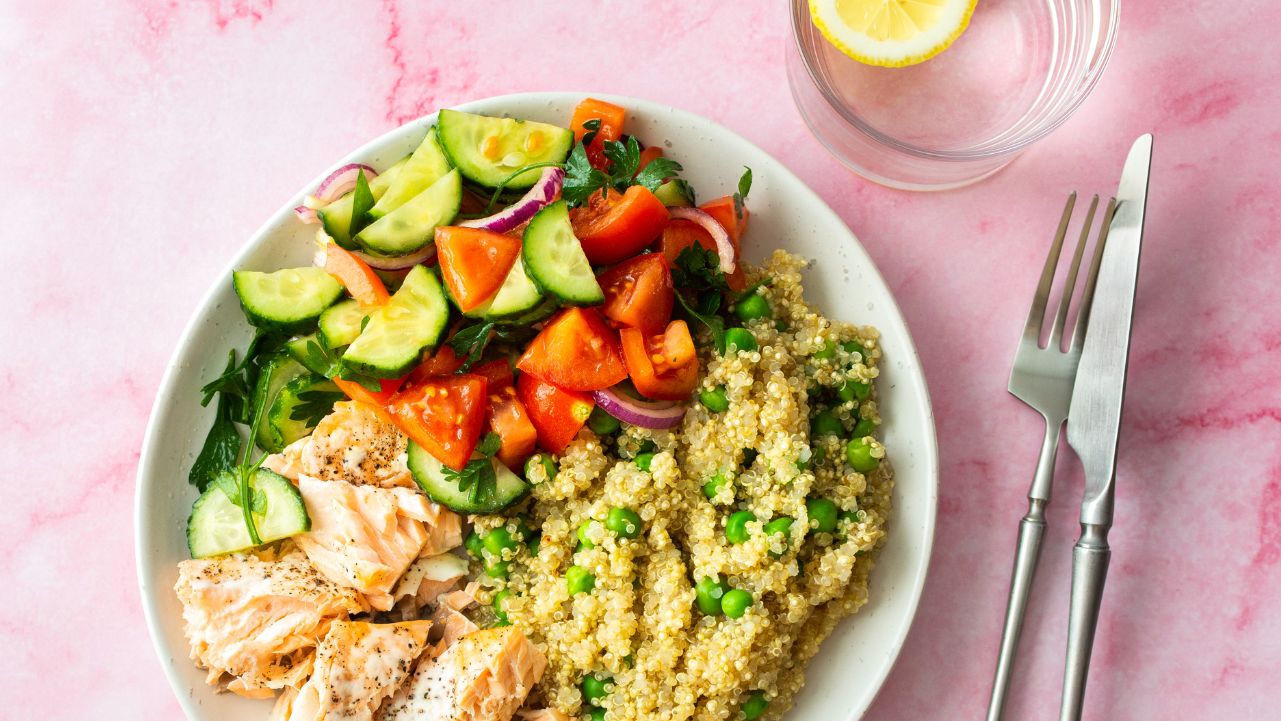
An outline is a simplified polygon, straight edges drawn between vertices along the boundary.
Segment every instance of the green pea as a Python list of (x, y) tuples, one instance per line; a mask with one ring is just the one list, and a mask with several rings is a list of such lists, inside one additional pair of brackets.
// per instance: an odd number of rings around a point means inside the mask
[(849, 402), (857, 399), (860, 402), (866, 400), (870, 397), (871, 389), (870, 384), (863, 382), (851, 380), (847, 380), (837, 389), (837, 396), (843, 402)]
[(505, 602), (512, 595), (509, 590), (504, 588), (493, 595), (492, 604), (495, 615), (501, 622), (507, 623), (509, 620), (504, 607)]
[(500, 526), (493, 529), (484, 536), (482, 540), (485, 549), (495, 557), (501, 559), (505, 549), (513, 549), (517, 547), (518, 543), (509, 531), (504, 526)]
[(768, 706), (768, 702), (763, 691), (758, 690), (752, 692), (749, 696), (743, 703), (741, 707), (742, 714), (745, 721), (755, 721), (762, 716)]
[(770, 304), (763, 296), (754, 293), (738, 302), (733, 309), (738, 318), (744, 322), (769, 317), (773, 314)]
[(556, 461), (549, 454), (535, 454), (528, 459), (525, 465), (525, 475), (527, 480), (532, 477), (531, 470), (537, 465), (541, 465), (545, 472), (547, 480), (550, 480), (557, 475), (558, 469)]
[(856, 353), (860, 355), (864, 361), (867, 359), (867, 354), (863, 346), (856, 341), (847, 341), (841, 344), (841, 346), (847, 353), (852, 354)]
[(872, 446), (863, 438), (857, 438), (848, 442), (846, 446), (846, 458), (850, 466), (855, 470), (861, 473), (869, 473), (876, 470), (881, 460), (872, 455)]
[(732, 328), (725, 331), (725, 344), (727, 353), (740, 352), (751, 352), (758, 349), (758, 344), (756, 339), (752, 332), (744, 328)]
[(464, 546), (471, 555), (477, 559), (483, 559), (482, 552), (484, 548), (483, 542), (479, 534), (473, 531), (465, 538)]
[(603, 677), (592, 674), (583, 677), (580, 683), (580, 687), (586, 702), (594, 706), (601, 706), (601, 703), (608, 694), (605, 686), (612, 680), (608, 677)]
[(740, 544), (749, 540), (750, 536), (749, 532), (746, 526), (747, 523), (757, 520), (754, 514), (749, 511), (737, 511), (729, 516), (726, 523), (725, 531), (725, 535), (731, 544)]
[(589, 539), (588, 534), (591, 525), (594, 521), (589, 519), (580, 524), (576, 532), (576, 535), (579, 541), (578, 550), (593, 549), (596, 545)]
[(605, 524), (607, 529), (624, 538), (635, 538), (641, 534), (641, 519), (635, 511), (624, 507), (614, 507), (609, 510)]
[(751, 594), (747, 591), (740, 589), (733, 589), (724, 593), (721, 603), (722, 610), (725, 615), (731, 618), (741, 618), (753, 604), (754, 600)]
[(748, 448), (742, 450), (743, 456), (742, 466), (745, 468), (750, 467), (756, 460), (759, 454), (755, 449)]
[(586, 423), (591, 430), (599, 436), (604, 436), (611, 435), (617, 432), (621, 429), (621, 424), (618, 420), (598, 406), (592, 410)]
[(718, 576), (701, 578), (695, 585), (696, 604), (702, 613), (709, 616), (720, 615), (722, 611), (722, 600), (729, 588)]
[(852, 434), (854, 438), (861, 438), (873, 435), (876, 429), (877, 425), (872, 419), (860, 419), (853, 429)]
[(500, 579), (504, 579), (508, 578), (509, 572), (509, 567), (510, 563), (507, 561), (487, 561), (484, 566), (485, 573), (493, 578)]
[(823, 498), (809, 498), (806, 502), (807, 513), (809, 517), (810, 527), (818, 532), (829, 533), (836, 531), (839, 508), (833, 501)]
[[(770, 521), (763, 526), (763, 530), (767, 535), (782, 534), (784, 538), (784, 547), (788, 546), (790, 535), (790, 530), (794, 522), (793, 518), (785, 516), (781, 516)], [(783, 554), (772, 554), (777, 557)]]
[(605, 721), (606, 717), (606, 709), (599, 707), (590, 707), (590, 708), (585, 715), (589, 721)]
[(702, 490), (705, 496), (710, 500), (714, 499), (719, 494), (720, 489), (731, 483), (731, 479), (723, 473), (718, 472), (702, 486)]
[(635, 464), (640, 470), (648, 472), (651, 468), (655, 453), (651, 452), (645, 452), (643, 453), (639, 453), (634, 459)]
[(594, 588), (596, 579), (594, 575), (585, 568), (575, 565), (567, 569), (565, 576), (568, 590), (571, 596), (586, 592), (591, 592)]
[(840, 436), (845, 433), (845, 428), (839, 417), (835, 413), (830, 410), (823, 410), (813, 416), (811, 420), (811, 431), (813, 435), (833, 435)]
[(721, 413), (728, 410), (729, 404), (724, 386), (718, 386), (710, 390), (702, 391), (699, 395), (700, 403), (713, 413)]
[(831, 341), (827, 341), (823, 347), (813, 353), (811, 357), (822, 360), (835, 358), (835, 346)]
[(840, 520), (855, 523), (862, 523), (865, 519), (866, 515), (864, 511), (860, 510), (855, 511), (844, 511), (839, 514)]

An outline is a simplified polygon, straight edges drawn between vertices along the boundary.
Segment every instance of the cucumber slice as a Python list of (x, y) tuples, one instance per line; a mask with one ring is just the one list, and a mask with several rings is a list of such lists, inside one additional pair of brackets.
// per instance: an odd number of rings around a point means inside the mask
[[(498, 118), (445, 109), (440, 111), (437, 126), (441, 145), (454, 166), (468, 179), (483, 186), (493, 188), (524, 166), (544, 162), (560, 163), (565, 161), (573, 144), (573, 131), (553, 125), (509, 118)], [(508, 189), (530, 188), (540, 176), (542, 169), (531, 169), (506, 184)]]
[(461, 202), (461, 178), (455, 169), (447, 173), (428, 188), (388, 214), (366, 227), (355, 236), (354, 240), (367, 250), (385, 256), (395, 256), (404, 255), (420, 249), (433, 241), (436, 227), (448, 224), (458, 215)]
[[(280, 389), (260, 426), (259, 445), (269, 452), (278, 453), (290, 444), (309, 434), (314, 428), (319, 419), (331, 411), (334, 403), (345, 398), (345, 394), (333, 383), (322, 375), (308, 373), (292, 379)], [(306, 417), (294, 419), (295, 411), (305, 405)], [(263, 446), (262, 441), (264, 430), (271, 447)]]
[(319, 337), (327, 348), (335, 348), (348, 345), (360, 335), (362, 321), (371, 313), (372, 309), (362, 308), (356, 300), (348, 299), (337, 303), (324, 311), (320, 316), (318, 322)]
[(253, 271), (234, 271), (233, 285), (246, 316), (253, 325), (269, 330), (291, 333), (304, 332), (313, 327), (319, 315), (342, 295), (343, 289), (341, 284), (321, 268), (306, 267), (285, 269), (269, 273)]
[(524, 314), (537, 306), (543, 301), (543, 297), (536, 286), (526, 273), (523, 260), (518, 256), (502, 285), (492, 299), (465, 314), (470, 317), (492, 320), (501, 320)]
[[(325, 232), (334, 239), (336, 243), (342, 247), (349, 249), (354, 247), (350, 234), (350, 224), (354, 201), (354, 194), (350, 192), (316, 211)], [(372, 196), (376, 201), (381, 199), (409, 159), (407, 156), (391, 166), (368, 183)]]
[[(265, 413), (271, 408), (281, 391), (287, 384), (300, 377), (307, 375), (309, 371), (294, 358), (290, 352), (286, 351), (276, 353), (269, 357), (261, 369), (255, 390), (255, 404), (260, 403)], [(268, 452), (279, 452), (285, 445), (272, 431), (265, 417), (259, 424), (255, 441), (258, 446)]]
[(582, 249), (581, 244), (573, 232), (565, 201), (561, 200), (543, 207), (531, 220), (524, 233), (523, 242), (523, 258), (526, 269), (533, 281), (545, 292), (571, 304), (588, 305), (601, 303), (604, 299), (603, 292)]
[(658, 189), (654, 191), (654, 195), (667, 207), (694, 207), (694, 196), (692, 187), (685, 181), (678, 179), (674, 179), (660, 185)]
[(467, 493), (460, 490), (457, 482), (447, 477), (443, 464), (419, 445), (411, 441), (408, 445), (407, 463), (414, 480), (429, 498), (457, 512), (490, 514), (500, 511), (518, 501), (528, 492), (529, 485), (497, 459), (490, 459), (496, 473), (496, 484), (492, 496), (472, 502)]
[(549, 298), (534, 308), (522, 314), (503, 319), (501, 322), (508, 325), (529, 325), (543, 320), (551, 316), (556, 310), (560, 308), (560, 304), (555, 298)]
[(435, 127), (429, 129), (423, 141), (400, 169), (386, 191), (369, 212), (372, 218), (379, 219), (405, 204), (409, 200), (428, 188), (452, 169), (439, 144)]
[[(233, 503), (217, 482), (209, 486), (194, 504), (187, 524), (187, 535), (189, 550), (193, 558), (203, 558), (246, 550), (253, 547), (241, 508)], [(301, 494), (286, 478), (266, 469), (258, 469), (250, 480), (250, 487), (261, 492), (266, 499), (265, 514), (254, 514), (255, 525), (262, 542), (267, 543), (309, 531), (311, 524)]]
[(402, 286), (386, 304), (374, 310), (365, 328), (343, 354), (341, 363), (360, 373), (379, 378), (395, 378), (404, 375), (418, 362), (424, 349), (437, 345), (445, 329), (449, 314), (448, 304), (439, 280), (423, 266), (415, 266), (407, 276)]
[(322, 376), (331, 371), (331, 363), (321, 354), (314, 353), (309, 350), (309, 346), (314, 343), (319, 347), (323, 348), (323, 342), (318, 333), (314, 333), (293, 338), (285, 343), (285, 350), (291, 358), (300, 364), (308, 371)]

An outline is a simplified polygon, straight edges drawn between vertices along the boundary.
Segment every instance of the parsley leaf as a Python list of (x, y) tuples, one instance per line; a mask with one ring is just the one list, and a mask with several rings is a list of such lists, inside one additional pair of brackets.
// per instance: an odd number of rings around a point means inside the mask
[(678, 288), (687, 289), (699, 294), (711, 290), (722, 292), (729, 290), (724, 274), (720, 267), (719, 257), (717, 253), (704, 247), (697, 242), (679, 252), (671, 272), (674, 285)]
[(736, 216), (740, 221), (743, 217), (744, 203), (750, 191), (753, 176), (750, 167), (744, 166), (745, 170), (738, 182), (737, 191), (733, 196), (733, 202)]
[[(674, 177), (683, 168), (680, 164), (667, 158), (660, 157), (652, 160), (635, 176), (635, 183), (645, 187), (652, 192), (657, 190), (664, 181)], [(676, 180), (675, 182), (684, 183), (684, 181)]]
[(639, 169), (640, 153), (639, 143), (634, 136), (628, 136), (625, 142), (615, 141), (608, 141), (604, 143), (603, 153), (610, 162), (609, 171), (611, 185), (621, 191), (629, 185)]
[(581, 144), (585, 146), (590, 145), (594, 140), (601, 128), (602, 122), (600, 118), (594, 118), (583, 122), (582, 127), (587, 131), (581, 140)]
[(328, 378), (334, 378), (340, 371), (340, 359), (321, 343), (312, 337), (304, 346), (302, 352), (303, 357), (299, 359), (301, 364), (313, 372)]
[(476, 452), (488, 458), (492, 457), (501, 449), (501, 438), (497, 433), (489, 432), (484, 437), (477, 446)]
[(345, 398), (345, 394), (340, 391), (316, 390), (310, 390), (299, 393), (298, 397), (299, 403), (290, 411), (290, 420), (302, 421), (309, 427), (314, 427), (327, 415), (332, 411), (335, 403)]
[(219, 398), (215, 411), (214, 422), (198, 455), (193, 463), (188, 476), (189, 482), (202, 492), (219, 474), (230, 470), (236, 465), (242, 440), (231, 415), (231, 401), (224, 395)]
[(358, 171), (356, 185), (353, 194), (353, 203), (349, 234), (354, 236), (370, 224), (369, 210), (373, 208), (375, 201), (373, 197), (363, 170)]
[(753, 283), (740, 292), (735, 296), (731, 305), (739, 303), (750, 296), (755, 294), (758, 289), (772, 285), (773, 277), (765, 277)]
[(340, 364), (339, 370), (333, 377), (343, 380), (355, 383), (367, 390), (374, 393), (378, 393), (382, 391), (382, 383), (380, 379), (370, 376), (362, 374), (346, 365)]
[(489, 432), (477, 446), (475, 451), (483, 457), (470, 460), (460, 472), (446, 466), (442, 466), (442, 473), (447, 480), (457, 483), (460, 491), (467, 493), (469, 502), (476, 504), (485, 502), (492, 498), (495, 491), (497, 478), (492, 459), (501, 446), (501, 438), (495, 433)]
[(715, 313), (720, 307), (720, 294), (707, 294), (701, 297), (698, 309), (693, 308), (683, 294), (678, 292), (674, 295), (678, 302), (691, 319), (696, 320), (708, 328), (712, 337), (713, 343), (719, 353), (723, 354), (725, 350), (725, 320)]
[[(242, 508), (240, 492), (240, 480), (243, 474), (256, 472), (257, 468), (251, 469), (236, 468), (220, 474), (213, 480), (213, 485), (223, 492), (231, 503), (237, 507)], [(267, 508), (266, 494), (251, 484), (250, 488), (250, 509), (254, 515), (260, 516), (265, 515)]]
[(566, 174), (562, 189), (562, 196), (572, 207), (585, 203), (594, 191), (604, 188), (610, 182), (610, 178), (603, 172), (593, 167), (587, 157), (584, 145), (580, 143), (574, 146), (566, 162), (565, 168)]
[(461, 329), (448, 341), (449, 347), (459, 356), (463, 358), (463, 362), (459, 370), (465, 372), (480, 359), (487, 345), (493, 337), (496, 324), (491, 320), (486, 322)]

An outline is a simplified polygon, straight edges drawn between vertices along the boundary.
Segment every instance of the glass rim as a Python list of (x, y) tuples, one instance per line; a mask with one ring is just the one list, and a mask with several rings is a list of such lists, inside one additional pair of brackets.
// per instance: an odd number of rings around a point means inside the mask
[(975, 150), (932, 150), (907, 143), (886, 134), (870, 125), (854, 114), (839, 100), (829, 84), (820, 78), (813, 59), (801, 41), (802, 23), (812, 24), (809, 17), (809, 0), (791, 0), (792, 41), (809, 78), (828, 106), (846, 122), (878, 143), (915, 157), (932, 160), (967, 162), (997, 158), (1018, 153), (1059, 127), (1072, 115), (1096, 85), (1115, 48), (1119, 24), (1120, 0), (1086, 0), (1093, 7), (1106, 6), (1106, 11), (1098, 12), (1098, 17), (1105, 20), (1094, 46), (1096, 50), (1092, 60), (1084, 64), (1084, 71), (1072, 95), (1047, 118), (1036, 122), (1026, 133), (1021, 133), (1007, 143), (986, 146)]

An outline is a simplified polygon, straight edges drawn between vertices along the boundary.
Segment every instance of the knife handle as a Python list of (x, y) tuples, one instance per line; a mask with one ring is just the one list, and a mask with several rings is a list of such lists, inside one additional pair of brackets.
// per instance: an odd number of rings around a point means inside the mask
[(1108, 525), (1082, 524), (1082, 533), (1074, 548), (1066, 660), (1060, 721), (1080, 721), (1087, 678), (1092, 649), (1111, 552), (1107, 541)]

